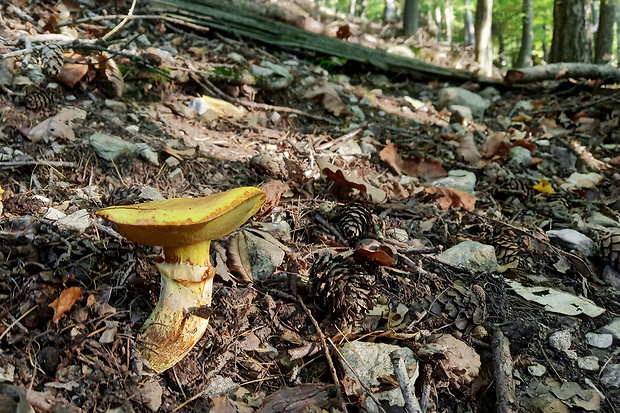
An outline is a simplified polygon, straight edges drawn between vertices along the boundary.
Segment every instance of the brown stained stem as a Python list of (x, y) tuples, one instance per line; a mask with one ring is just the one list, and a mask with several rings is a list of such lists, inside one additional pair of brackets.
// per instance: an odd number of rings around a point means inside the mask
[(513, 378), (513, 363), (510, 351), (508, 339), (504, 335), (499, 329), (494, 332), (492, 343), (492, 355), (495, 379), (495, 385), (497, 401), (497, 413), (514, 413), (518, 412), (515, 394), (515, 384)]
[(305, 304), (300, 296), (298, 296), (298, 300), (300, 304), (312, 322), (319, 336), (325, 356), (327, 360), (330, 371), (333, 379), (336, 386), (336, 390), (338, 398), (340, 402), (343, 412), (348, 412), (346, 405), (346, 402), (343, 396), (342, 391), (341, 384), (334, 366), (333, 360), (331, 357), (329, 349), (326, 342), (326, 338), (321, 329), (318, 323), (310, 311)]

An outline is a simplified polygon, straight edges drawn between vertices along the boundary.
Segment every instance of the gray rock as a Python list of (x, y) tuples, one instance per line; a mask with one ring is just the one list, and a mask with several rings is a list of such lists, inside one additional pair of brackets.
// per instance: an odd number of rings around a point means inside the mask
[(589, 345), (594, 347), (603, 349), (611, 346), (613, 342), (613, 336), (608, 333), (599, 334), (590, 332), (586, 334), (586, 340)]
[(163, 391), (162, 387), (156, 379), (150, 380), (143, 384), (140, 388), (140, 394), (142, 402), (149, 410), (153, 411), (157, 411), (161, 407)]
[(477, 179), (475, 173), (470, 171), (462, 170), (452, 170), (448, 172), (448, 177), (454, 180), (455, 184), (454, 188), (468, 193), (473, 194)]
[(529, 101), (523, 100), (518, 102), (517, 102), (515, 106), (515, 111), (530, 112), (536, 109), (535, 108), (534, 105)]
[[(394, 371), (392, 363), (390, 359), (390, 352), (397, 349), (401, 349), (405, 358), (405, 363), (408, 364), (415, 362), (415, 358), (413, 352), (408, 348), (403, 348), (393, 345), (381, 343), (373, 343), (357, 341), (352, 341), (342, 346), (340, 349), (342, 356), (357, 373), (362, 381), (367, 385), (371, 387), (375, 387), (379, 385), (379, 378), (385, 376), (393, 375)], [(404, 401), (400, 388), (374, 393), (378, 400), (386, 400), (391, 406), (404, 406)], [(342, 368), (344, 369), (346, 375), (352, 379), (358, 381), (357, 377), (351, 370), (347, 364), (341, 361)]]
[(563, 147), (550, 147), (550, 153), (553, 159), (562, 170), (574, 171), (576, 166), (577, 156), (568, 149)]
[(224, 377), (220, 375), (216, 375), (209, 381), (209, 385), (207, 387), (203, 392), (203, 397), (213, 398), (217, 398), (222, 396), (226, 394), (230, 391), (235, 389), (239, 387), (232, 379), (228, 377)]
[(71, 214), (57, 220), (55, 224), (59, 229), (64, 230), (74, 231), (78, 233), (82, 233), (88, 228), (92, 225), (92, 221), (87, 210), (83, 209), (75, 212)]
[(607, 333), (612, 335), (615, 340), (620, 340), (620, 317), (615, 317), (611, 322), (605, 326), (600, 328), (598, 331), (600, 333)]
[(277, 245), (267, 241), (263, 238), (254, 234), (249, 231), (243, 231), (247, 245), (248, 254), (252, 271), (252, 276), (254, 280), (263, 280), (268, 279), (283, 262), (285, 255), (285, 251)]
[(0, 85), (7, 86), (11, 86), (13, 81), (14, 73), (14, 65), (15, 59), (5, 59), (0, 62)]
[(577, 364), (580, 369), (588, 371), (598, 371), (599, 367), (599, 361), (597, 357), (595, 356), (586, 356), (584, 357), (578, 357), (577, 360)]
[(151, 42), (145, 34), (140, 34), (139, 36), (135, 38), (135, 43), (145, 49), (151, 46), (152, 44)]
[(533, 376), (536, 377), (542, 377), (546, 372), (546, 367), (540, 364), (537, 363), (535, 364), (527, 367), (528, 373)]
[(612, 287), (620, 290), (620, 272), (617, 271), (610, 266), (606, 265), (603, 272), (602, 277), (605, 282)]
[(571, 336), (570, 331), (566, 330), (563, 330), (552, 333), (549, 337), (549, 343), (551, 347), (557, 350), (562, 351), (566, 351), (570, 349), (571, 345)]
[(509, 164), (525, 168), (529, 166), (532, 162), (533, 158), (530, 151), (526, 148), (519, 146), (515, 146), (510, 149), (509, 154)]
[(363, 141), (359, 143), (360, 147), (361, 148), (363, 153), (367, 153), (372, 154), (377, 152), (377, 150), (375, 146), (368, 142)]
[(126, 113), (128, 109), (126, 104), (120, 101), (112, 100), (107, 98), (104, 102), (105, 106), (110, 109), (116, 112)]
[(548, 237), (553, 240), (558, 240), (563, 247), (582, 252), (587, 256), (591, 256), (597, 253), (597, 247), (594, 241), (577, 231), (570, 229), (563, 229), (561, 230), (550, 230), (546, 232)]
[(449, 177), (445, 177), (432, 182), (431, 185), (434, 187), (445, 187), (454, 188), (456, 184), (455, 180), (453, 178)]
[(496, 99), (493, 99), (500, 96), (500, 92), (495, 88), (491, 86), (490, 86), (477, 93), (479, 96), (490, 101), (494, 101)]
[(159, 161), (157, 153), (149, 146), (148, 145), (143, 143), (143, 144), (138, 145), (140, 155), (143, 159), (156, 166), (159, 166)]
[(462, 267), (474, 273), (481, 272), (494, 273), (497, 269), (497, 261), (493, 246), (483, 244), (475, 241), (464, 241), (438, 255), (437, 258), (441, 261), (455, 266)]
[(1, 366), (0, 367), (0, 383), (5, 382), (13, 382), (15, 377), (15, 366), (12, 364), (8, 363)]
[(133, 143), (126, 141), (119, 137), (100, 133), (95, 133), (89, 137), (89, 143), (98, 156), (106, 160), (115, 160), (126, 157), (130, 158), (136, 156), (139, 151), (138, 146)]
[(600, 382), (603, 387), (610, 389), (615, 389), (620, 388), (620, 364), (611, 364), (606, 366), (601, 375)]
[(462, 105), (451, 105), (447, 108), (452, 114), (451, 120), (459, 123), (465, 120), (471, 120), (473, 117), (472, 111), (469, 107)]
[(174, 168), (180, 165), (180, 161), (176, 158), (172, 156), (170, 156), (165, 160), (165, 164), (170, 167), (173, 168)]
[(478, 95), (465, 89), (457, 87), (449, 87), (440, 90), (438, 95), (439, 107), (449, 107), (453, 105), (460, 105), (468, 107), (471, 111), (473, 117), (480, 117), (484, 116), (484, 111), (490, 106), (489, 102)]
[(142, 187), (139, 194), (139, 198), (146, 201), (157, 201), (164, 200), (165, 198), (161, 193), (154, 188), (149, 186), (145, 186), (143, 187)]

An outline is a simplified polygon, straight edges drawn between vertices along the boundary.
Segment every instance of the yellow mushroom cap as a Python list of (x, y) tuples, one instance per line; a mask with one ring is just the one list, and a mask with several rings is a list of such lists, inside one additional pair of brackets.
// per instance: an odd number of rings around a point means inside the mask
[(133, 241), (146, 245), (154, 246), (171, 247), (190, 245), (223, 237), (236, 229), (256, 213), (267, 197), (263, 191), (255, 187), (241, 187), (206, 197), (198, 198), (177, 198), (131, 205), (113, 206), (99, 210), (96, 214), (107, 220), (115, 223), (121, 235)]

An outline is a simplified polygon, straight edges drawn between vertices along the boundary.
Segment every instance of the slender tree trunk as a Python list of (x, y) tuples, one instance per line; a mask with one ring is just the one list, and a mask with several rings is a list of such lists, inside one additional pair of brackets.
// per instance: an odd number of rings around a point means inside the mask
[(591, 62), (591, 40), (588, 25), (587, 0), (555, 0), (554, 9), (554, 24), (553, 37), (550, 55), (550, 62)]
[(368, 0), (363, 0), (362, 3), (360, 16), (363, 18), (366, 18), (366, 13), (368, 4)]
[(617, 48), (616, 52), (617, 54), (616, 58), (618, 63), (617, 66), (620, 67), (620, 13), (616, 13), (616, 32), (617, 44)]
[(590, 33), (594, 34), (598, 32), (599, 26), (600, 21), (599, 6), (596, 0), (592, 0), (588, 2), (591, 9), (591, 18), (592, 24), (589, 30), (591, 32)]
[(616, 19), (617, 8), (618, 6), (617, 0), (601, 0), (600, 7), (600, 14), (599, 27), (597, 32), (595, 46), (594, 63), (599, 63), (606, 64), (611, 61), (613, 54), (614, 26)]
[(412, 36), (418, 30), (419, 26), (420, 0), (405, 0), (405, 6), (403, 22), (404, 31), (406, 36)]
[(441, 43), (442, 35), (442, 14), (441, 10), (438, 6), (435, 10), (435, 20), (437, 24), (437, 41)]
[(472, 11), (470, 5), (470, 0), (465, 0), (466, 11), (465, 16), (464, 28), (464, 32), (465, 46), (470, 46), (475, 45), (474, 27), (473, 20)]
[(356, 10), (357, 0), (350, 0), (350, 6), (349, 15), (351, 16), (355, 16)]
[(396, 19), (396, 9), (395, 0), (385, 0), (385, 6), (383, 14), (383, 23), (386, 25), (394, 23)]
[(476, 13), (475, 34), (476, 43), (475, 48), (476, 61), (481, 65), (481, 73), (487, 76), (491, 76), (492, 72), (492, 41), (491, 34), (493, 0), (478, 0), (477, 3)]
[(532, 0), (523, 0), (523, 26), (521, 44), (519, 55), (515, 65), (517, 67), (526, 67), (532, 65), (532, 60), (531, 55), (533, 44), (533, 15)]
[(543, 57), (545, 64), (549, 64), (549, 52), (547, 34), (547, 29), (546, 24), (542, 23), (543, 38), (542, 45)]
[(447, 6), (444, 11), (445, 19), (444, 17), (445, 22), (446, 34), (446, 41), (451, 44), (452, 42), (452, 27), (454, 20), (453, 7), (451, 6)]
[[(507, 66), (507, 57), (505, 49), (505, 41), (504, 37), (501, 32), (497, 34), (499, 46), (498, 51), (498, 64), (500, 68)], [(512, 56), (513, 62), (514, 60), (514, 56)]]

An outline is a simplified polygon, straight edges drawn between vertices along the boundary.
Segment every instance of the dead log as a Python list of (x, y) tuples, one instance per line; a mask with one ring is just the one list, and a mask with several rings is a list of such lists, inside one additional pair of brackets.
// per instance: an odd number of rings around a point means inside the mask
[(464, 81), (469, 80), (501, 87), (506, 85), (501, 81), (480, 77), (476, 74), (467, 71), (438, 66), (423, 61), (389, 53), (385, 50), (368, 48), (361, 45), (311, 32), (261, 15), (250, 9), (242, 3), (217, 0), (152, 0), (145, 5), (150, 12), (157, 12), (193, 23), (233, 34), (266, 44), (283, 48), (292, 48), (316, 52), (374, 66), (382, 70), (409, 74), (412, 80), (432, 80), (440, 78)]
[(513, 69), (507, 72), (504, 79), (508, 83), (528, 83), (546, 80), (554, 80), (572, 78), (583, 78), (600, 80), (606, 83), (612, 83), (620, 81), (620, 69), (612, 66), (583, 63), (554, 63), (556, 64), (543, 65), (525, 68)]
[(504, 335), (499, 329), (493, 334), (492, 345), (492, 356), (494, 368), (495, 384), (497, 403), (497, 413), (517, 413), (518, 411), (515, 394), (515, 384), (513, 378), (513, 362), (510, 351), (508, 339)]

